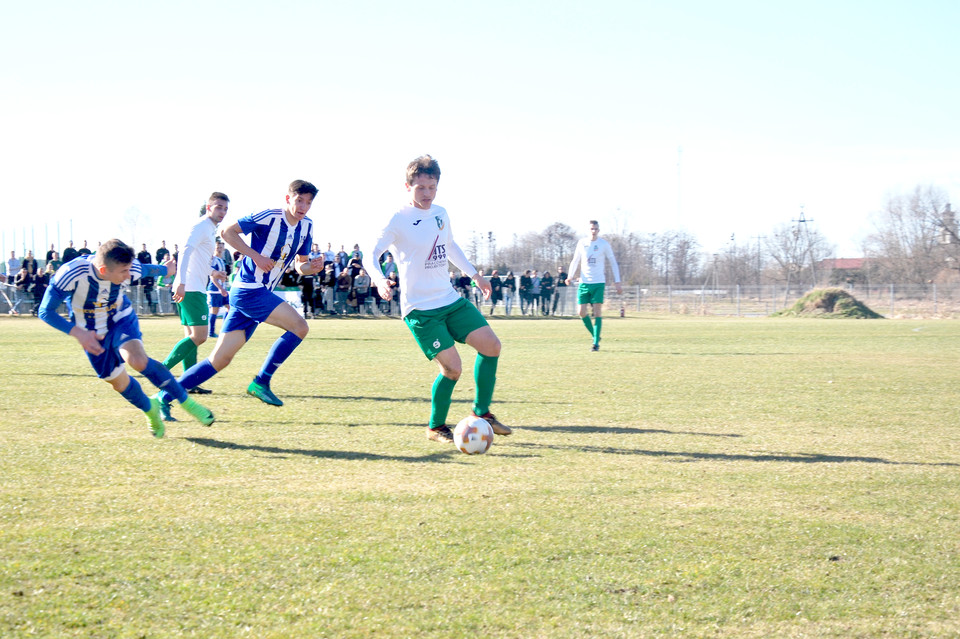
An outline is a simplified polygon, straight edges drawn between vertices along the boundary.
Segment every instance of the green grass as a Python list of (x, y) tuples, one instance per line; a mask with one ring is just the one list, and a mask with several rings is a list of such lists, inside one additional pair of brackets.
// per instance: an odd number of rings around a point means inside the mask
[[(422, 358), (401, 321), (321, 319), (273, 381), (284, 408), (266, 406), (243, 393), (278, 331), (264, 326), (223, 374), (205, 385), (216, 393), (201, 398), (219, 417), (210, 429), (183, 418), (159, 442), (150, 436), (143, 416), (96, 378), (73, 340), (30, 319), (0, 320), (5, 385), (0, 401), (0, 636), (165, 637), (657, 637), (954, 637), (960, 634), (960, 346), (960, 322), (746, 320), (652, 317), (607, 318), (599, 354), (578, 320), (497, 320), (492, 324), (504, 343), (493, 410), (516, 434), (497, 439), (489, 454), (472, 458), (424, 438), (434, 366)], [(175, 320), (141, 320), (148, 352), (160, 360), (182, 333)], [(474, 386), (468, 371), (457, 385), (452, 415), (466, 415)], [(472, 350), (461, 348), (465, 370), (472, 371)]]

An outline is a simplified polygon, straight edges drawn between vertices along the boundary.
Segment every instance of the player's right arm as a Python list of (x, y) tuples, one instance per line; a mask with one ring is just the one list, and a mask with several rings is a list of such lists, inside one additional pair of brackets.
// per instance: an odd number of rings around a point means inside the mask
[(393, 217), (390, 222), (384, 227), (373, 242), (373, 251), (364, 251), (361, 262), (371, 279), (372, 284), (375, 285), (381, 298), (388, 301), (392, 299), (392, 289), (387, 283), (387, 279), (383, 274), (379, 261), (380, 256), (388, 250), (394, 241), (395, 233), (392, 227)]
[(268, 258), (255, 251), (245, 242), (241, 236), (243, 231), (239, 222), (221, 230), (221, 236), (226, 244), (243, 255), (250, 258), (261, 271), (267, 272), (271, 272), (276, 262)]
[(104, 350), (96, 333), (81, 327), (65, 319), (58, 314), (57, 310), (68, 294), (51, 285), (46, 290), (38, 314), (41, 320), (53, 327), (75, 338), (86, 352), (95, 355), (101, 354)]

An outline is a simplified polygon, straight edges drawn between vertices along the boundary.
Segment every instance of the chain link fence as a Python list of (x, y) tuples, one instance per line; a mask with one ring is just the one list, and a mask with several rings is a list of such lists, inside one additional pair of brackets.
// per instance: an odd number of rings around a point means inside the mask
[[(665, 314), (743, 317), (762, 317), (791, 306), (809, 291), (805, 289), (772, 285), (758, 286), (717, 286), (712, 288), (672, 286), (653, 287), (625, 286), (622, 295), (617, 295), (613, 286), (608, 283), (604, 315), (615, 315), (622, 309), (632, 312)], [(846, 289), (855, 297), (876, 312), (888, 318), (960, 318), (960, 284), (931, 284), (927, 286), (907, 285), (887, 285)], [(139, 316), (176, 314), (169, 286), (145, 291), (142, 287), (133, 287), (127, 292)], [(23, 292), (8, 284), (0, 284), (0, 314), (30, 314), (37, 306), (31, 293)], [(551, 315), (572, 316), (577, 314), (576, 286), (558, 289), (556, 305), (552, 299), (547, 305)], [(530, 307), (516, 299), (512, 302), (511, 315), (543, 316), (540, 300)], [(493, 312), (495, 316), (505, 316), (505, 303), (500, 301)], [(478, 308), (489, 314), (490, 303), (478, 300)], [(66, 313), (65, 307), (61, 306), (60, 312)]]
[[(625, 287), (622, 300), (608, 299), (607, 306), (624, 306), (627, 310), (648, 313), (748, 317), (766, 316), (791, 306), (808, 293), (810, 289), (772, 285), (758, 286), (731, 285), (707, 288), (694, 286), (688, 287), (665, 286), (661, 287)], [(960, 318), (960, 284), (931, 284), (926, 286), (910, 285), (888, 285), (867, 287), (845, 288), (849, 293), (876, 312), (889, 318)]]

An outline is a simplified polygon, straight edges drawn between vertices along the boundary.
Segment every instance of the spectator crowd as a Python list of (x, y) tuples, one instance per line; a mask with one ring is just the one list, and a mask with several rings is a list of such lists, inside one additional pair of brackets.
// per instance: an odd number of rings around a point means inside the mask
[[(302, 276), (291, 268), (283, 276), (278, 291), (288, 293), (288, 301), (297, 298), (305, 318), (342, 315), (399, 315), (400, 282), (397, 266), (389, 252), (380, 258), (380, 267), (393, 294), (391, 301), (383, 300), (371, 278), (362, 265), (362, 252), (356, 243), (350, 253), (341, 244), (340, 251), (334, 251), (330, 242), (323, 251), (314, 243), (309, 258), (323, 257), (324, 271), (316, 275)], [(473, 281), (464, 273), (450, 273), (451, 284), (460, 295), (491, 315), (501, 306), (505, 315), (562, 315), (574, 310), (574, 301), (568, 299), (565, 267), (559, 266), (555, 275), (526, 269), (517, 277), (512, 270), (502, 274), (494, 269), (488, 277), (492, 290), (490, 298), (485, 300)], [(61, 254), (52, 244), (42, 265), (29, 250), (21, 259), (12, 251), (5, 263), (6, 273), (0, 273), (0, 291), (12, 315), (29, 312), (35, 315), (51, 278), (62, 264), (93, 252), (85, 240), (79, 249), (71, 240)], [(158, 314), (158, 289), (170, 287), (171, 278), (144, 277), (139, 282), (146, 311)], [(180, 249), (175, 243), (171, 252), (162, 240), (160, 247), (151, 252), (144, 243), (137, 255), (138, 261), (145, 264), (160, 264), (168, 256), (177, 261)], [(235, 274), (233, 266), (241, 255), (223, 248), (221, 255), (230, 281)]]

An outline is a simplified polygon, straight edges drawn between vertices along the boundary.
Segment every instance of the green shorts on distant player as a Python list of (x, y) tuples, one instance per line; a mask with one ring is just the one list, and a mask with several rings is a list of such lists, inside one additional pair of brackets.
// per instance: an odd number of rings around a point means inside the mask
[(464, 343), (469, 333), (488, 324), (476, 307), (463, 297), (455, 302), (437, 309), (427, 310), (411, 310), (404, 320), (425, 356), (432, 361), (441, 351), (453, 346), (455, 342)]
[(204, 326), (208, 324), (209, 312), (209, 308), (207, 304), (206, 295), (204, 292), (189, 291), (184, 293), (184, 298), (178, 305), (178, 310), (182, 325), (187, 326)]
[(578, 304), (602, 304), (604, 300), (605, 283), (580, 283), (578, 287)]

